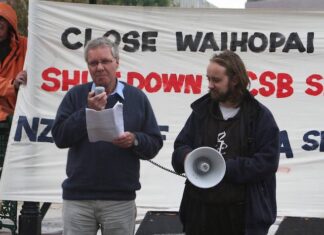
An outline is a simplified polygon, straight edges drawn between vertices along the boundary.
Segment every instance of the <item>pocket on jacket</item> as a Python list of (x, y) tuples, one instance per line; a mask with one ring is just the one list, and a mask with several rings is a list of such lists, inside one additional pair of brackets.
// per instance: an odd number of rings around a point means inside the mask
[(270, 195), (265, 182), (259, 182), (261, 183), (252, 184), (248, 186), (248, 191), (247, 189), (248, 197), (247, 209), (248, 217), (251, 221), (247, 221), (248, 223), (259, 224), (267, 224), (270, 226), (274, 221), (276, 217), (276, 206), (271, 199), (271, 195)]

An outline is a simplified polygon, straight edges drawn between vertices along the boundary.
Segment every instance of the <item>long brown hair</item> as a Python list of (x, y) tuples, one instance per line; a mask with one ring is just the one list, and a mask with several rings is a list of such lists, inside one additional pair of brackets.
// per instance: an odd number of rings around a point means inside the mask
[(233, 86), (233, 93), (231, 98), (231, 102), (235, 103), (239, 103), (246, 92), (250, 85), (250, 81), (244, 64), (241, 58), (235, 53), (231, 51), (227, 50), (226, 50), (221, 53), (218, 54), (214, 54), (210, 60), (210, 62), (219, 64), (220, 65), (226, 68), (226, 73), (229, 78), (231, 86)]

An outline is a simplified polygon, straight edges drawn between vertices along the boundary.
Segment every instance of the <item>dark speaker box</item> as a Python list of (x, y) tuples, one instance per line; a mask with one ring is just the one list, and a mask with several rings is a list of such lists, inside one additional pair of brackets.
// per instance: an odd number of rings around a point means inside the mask
[(286, 217), (281, 223), (275, 235), (324, 235), (324, 218), (313, 218), (293, 217)]
[(160, 235), (164, 234), (173, 235), (180, 235), (184, 234), (182, 231), (182, 225), (179, 218), (178, 212), (170, 211), (148, 211), (145, 215), (145, 216), (138, 229), (136, 233), (136, 235)]

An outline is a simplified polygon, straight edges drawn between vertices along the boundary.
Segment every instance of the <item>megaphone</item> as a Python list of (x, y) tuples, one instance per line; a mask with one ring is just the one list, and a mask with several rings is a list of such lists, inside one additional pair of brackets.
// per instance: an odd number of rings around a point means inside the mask
[(210, 147), (201, 147), (196, 149), (189, 153), (185, 160), (184, 165), (185, 174), (190, 182), (194, 185), (200, 188), (210, 188), (218, 184), (223, 178), (225, 174), (226, 168), (225, 160), (221, 154), (216, 150)]

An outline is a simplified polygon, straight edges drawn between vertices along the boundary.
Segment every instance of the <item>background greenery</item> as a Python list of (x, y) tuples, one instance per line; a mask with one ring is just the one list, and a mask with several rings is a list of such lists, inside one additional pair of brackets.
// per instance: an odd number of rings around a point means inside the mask
[[(19, 32), (23, 35), (27, 36), (28, 32), (27, 28), (28, 24), (28, 0), (7, 0), (7, 3), (13, 6), (17, 13), (18, 20), (18, 24)], [(142, 6), (170, 6), (173, 1), (171, 0), (97, 0), (97, 4), (116, 5), (121, 5)], [(53, 1), (64, 2), (85, 3), (89, 3), (89, 0), (50, 0)]]

